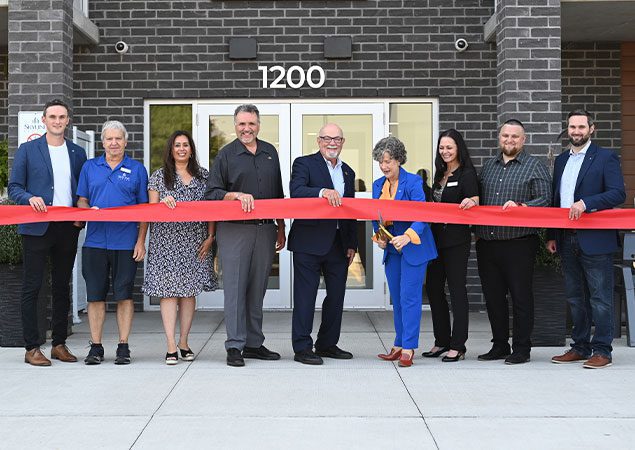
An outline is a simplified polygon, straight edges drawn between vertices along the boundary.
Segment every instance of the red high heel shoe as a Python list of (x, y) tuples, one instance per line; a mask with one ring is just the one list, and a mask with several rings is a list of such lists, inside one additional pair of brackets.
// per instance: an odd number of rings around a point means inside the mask
[(409, 367), (413, 365), (414, 351), (415, 350), (411, 350), (409, 351), (402, 351), (401, 353), (401, 357), (399, 358), (398, 365), (401, 367)]
[(397, 360), (401, 357), (402, 351), (402, 349), (398, 349), (392, 348), (389, 354), (378, 354), (377, 356), (381, 359), (387, 361), (393, 361)]

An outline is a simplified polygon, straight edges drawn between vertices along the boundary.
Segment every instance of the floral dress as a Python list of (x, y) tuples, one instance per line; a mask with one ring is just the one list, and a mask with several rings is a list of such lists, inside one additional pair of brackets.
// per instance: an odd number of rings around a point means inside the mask
[[(200, 261), (197, 254), (200, 245), (208, 236), (208, 222), (155, 222), (150, 224), (150, 234), (144, 283), (142, 289), (145, 294), (163, 298), (196, 296), (203, 291), (213, 291), (218, 287), (217, 276), (213, 268), (214, 254), (210, 251), (204, 260)], [(189, 185), (185, 185), (176, 173), (173, 190), (168, 190), (164, 184), (163, 167), (154, 172), (149, 180), (148, 189), (158, 191), (160, 200), (171, 194), (177, 202), (203, 200), (209, 172), (201, 167), (201, 178), (193, 178)], [(166, 215), (170, 212), (166, 207)]]

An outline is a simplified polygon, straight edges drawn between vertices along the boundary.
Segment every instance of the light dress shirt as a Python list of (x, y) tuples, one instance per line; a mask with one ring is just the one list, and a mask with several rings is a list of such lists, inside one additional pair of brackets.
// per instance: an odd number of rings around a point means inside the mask
[(587, 151), (591, 143), (590, 139), (585, 146), (577, 153), (570, 149), (569, 152), (569, 156), (561, 178), (560, 187), (560, 207), (569, 209), (575, 201), (574, 194), (576, 184), (580, 169), (584, 160)]
[[(342, 197), (344, 196), (344, 192), (345, 186), (344, 177), (342, 169), (342, 161), (339, 157), (334, 168), (331, 162), (324, 158), (324, 160), (329, 172), (334, 188), (340, 195)], [(324, 188), (319, 191), (318, 197), (322, 197), (323, 191), (327, 188)]]

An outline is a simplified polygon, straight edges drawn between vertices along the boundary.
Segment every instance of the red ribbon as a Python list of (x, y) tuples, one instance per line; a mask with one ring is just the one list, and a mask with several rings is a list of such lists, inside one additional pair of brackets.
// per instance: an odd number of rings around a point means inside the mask
[(513, 226), (543, 228), (608, 229), (635, 229), (635, 209), (613, 209), (583, 215), (578, 221), (568, 220), (568, 209), (540, 207), (514, 207), (503, 211), (500, 206), (480, 206), (465, 210), (460, 210), (457, 204), (424, 202), (344, 198), (342, 206), (337, 208), (329, 206), (324, 198), (295, 198), (288, 199), (256, 200), (254, 210), (250, 213), (242, 212), (239, 202), (221, 201), (180, 202), (173, 211), (161, 203), (109, 208), (97, 210), (65, 207), (49, 207), (47, 213), (36, 213), (28, 206), (0, 205), (0, 225), (42, 222), (67, 221), (91, 221), (108, 222), (112, 221), (155, 222), (216, 221), (285, 218), (290, 219), (344, 219), (377, 220), (379, 211), (384, 220), (419, 221), (426, 222), (483, 225)]

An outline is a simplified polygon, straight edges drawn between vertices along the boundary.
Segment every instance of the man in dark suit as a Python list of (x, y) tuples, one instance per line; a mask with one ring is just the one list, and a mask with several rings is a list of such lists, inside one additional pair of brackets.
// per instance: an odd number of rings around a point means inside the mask
[[(52, 341), (51, 358), (66, 362), (77, 362), (66, 346), (70, 300), (70, 283), (77, 247), (78, 234), (83, 224), (66, 222), (19, 224), (17, 232), (23, 236), (23, 262), (24, 272), (21, 305), (23, 331), (26, 351), (25, 362), (37, 366), (51, 366), (51, 361), (40, 351), (40, 341), (37, 323), (37, 301), (45, 270), (47, 260), (50, 256), (52, 283)], [(20, 145), (15, 155), (8, 187), (9, 196), (16, 204), (29, 205), (36, 213), (45, 213), (48, 206), (77, 206), (76, 189), (81, 168), (86, 161), (86, 153), (81, 147), (64, 138), (64, 132), (69, 123), (69, 108), (63, 101), (55, 99), (45, 104), (42, 120), (47, 131), (41, 138)]]
[[(602, 368), (612, 365), (613, 315), (613, 254), (620, 247), (616, 230), (584, 230), (567, 229), (562, 230), (550, 230), (547, 248), (552, 253), (558, 251), (561, 256), (565, 282), (565, 293), (571, 310), (573, 325), (571, 349), (562, 355), (552, 357), (552, 363), (565, 363), (584, 362), (583, 368)], [(619, 206), (625, 199), (624, 182), (618, 157), (614, 152), (600, 147), (589, 140), (595, 129), (592, 116), (585, 110), (576, 110), (569, 113), (567, 120), (567, 130), (570, 142), (569, 150), (562, 153), (555, 159), (553, 182), (553, 207), (569, 208), (569, 220), (577, 220), (585, 213), (590, 213)], [(591, 341), (591, 325), (595, 323), (595, 333)]]
[[(306, 364), (319, 365), (323, 363), (322, 357), (341, 359), (351, 359), (354, 355), (337, 347), (340, 335), (342, 315), (348, 269), (356, 253), (357, 245), (356, 224), (354, 220), (294, 220), (289, 236), (289, 250), (293, 252), (294, 280), (294, 304), (292, 328), (292, 338), (296, 361)], [(291, 197), (313, 198), (322, 197), (333, 207), (341, 206), (343, 197), (354, 197), (355, 172), (339, 158), (345, 140), (341, 128), (334, 124), (327, 124), (320, 129), (317, 139), (319, 151), (311, 155), (299, 157), (293, 163), (290, 191)], [(311, 335), (317, 293), (321, 273), (324, 277), (327, 294), (322, 305), (322, 320), (315, 345), (314, 353)]]

